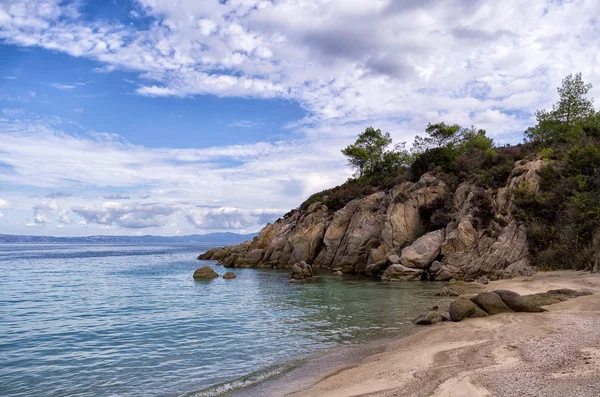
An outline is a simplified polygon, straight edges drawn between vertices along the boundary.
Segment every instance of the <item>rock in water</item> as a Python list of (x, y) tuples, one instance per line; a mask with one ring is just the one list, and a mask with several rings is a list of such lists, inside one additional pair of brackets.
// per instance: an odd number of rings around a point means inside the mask
[(532, 303), (522, 296), (515, 292), (507, 290), (496, 290), (492, 292), (498, 295), (506, 305), (508, 307), (512, 310), (516, 312), (543, 312), (548, 311)]
[(313, 275), (312, 267), (305, 262), (302, 261), (293, 265), (291, 269), (292, 269), (291, 280), (298, 281), (308, 281), (312, 279)]
[(487, 285), (489, 283), (489, 279), (487, 277), (483, 276), (481, 277), (475, 281), (480, 284)]
[(236, 278), (236, 274), (232, 272), (226, 272), (223, 276), (224, 279), (234, 279)]
[(489, 315), (511, 312), (513, 312), (502, 300), (500, 296), (492, 292), (481, 292), (475, 299), (475, 303), (488, 313)]
[(219, 276), (218, 275), (209, 265), (201, 267), (194, 272), (193, 277), (195, 279), (209, 279), (216, 278)]
[(441, 246), (444, 241), (445, 234), (443, 230), (440, 230), (428, 233), (418, 239), (411, 245), (403, 249), (400, 261), (405, 267), (427, 268), (437, 257), (440, 253)]
[(415, 324), (420, 325), (429, 325), (444, 321), (446, 321), (446, 319), (443, 314), (435, 311), (431, 311), (426, 314), (420, 315), (414, 322)]
[(444, 287), (440, 292), (435, 295), (438, 296), (444, 296), (457, 297), (463, 294), (465, 294), (465, 290), (462, 287), (458, 286), (450, 286), (448, 287)]
[(382, 280), (387, 281), (416, 281), (421, 280), (424, 274), (424, 270), (409, 268), (399, 264), (391, 266), (387, 268), (382, 277)]
[(386, 269), (388, 268), (390, 264), (387, 260), (383, 260), (378, 262), (367, 265), (365, 269), (365, 274), (368, 276), (376, 276), (381, 273)]

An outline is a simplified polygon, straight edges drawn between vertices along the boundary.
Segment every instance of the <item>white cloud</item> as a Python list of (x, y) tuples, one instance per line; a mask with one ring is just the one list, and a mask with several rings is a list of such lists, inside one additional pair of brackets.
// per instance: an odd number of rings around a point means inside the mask
[[(103, 20), (92, 21), (79, 15), (78, 2), (24, 0), (16, 1), (0, 0), (0, 42), (29, 47), (35, 46), (97, 61), (97, 72), (107, 73), (120, 69), (137, 72), (144, 81), (129, 85), (140, 95), (155, 97), (206, 95), (285, 99), (298, 102), (307, 112), (304, 118), (291, 123), (279, 141), (198, 149), (150, 148), (129, 143), (116, 136), (70, 132), (68, 123), (21, 114), (4, 114), (0, 121), (0, 158), (11, 170), (0, 168), (1, 183), (71, 191), (85, 185), (98, 190), (80, 203), (61, 207), (77, 207), (88, 225), (99, 224), (106, 227), (159, 226), (169, 218), (200, 227), (247, 227), (263, 218), (252, 212), (258, 208), (293, 208), (311, 193), (344, 181), (350, 174), (339, 151), (369, 124), (390, 132), (396, 141), (409, 141), (429, 122), (443, 121), (485, 128), (499, 143), (520, 141), (522, 131), (533, 122), (533, 110), (550, 106), (557, 99), (555, 88), (566, 74), (581, 71), (586, 81), (596, 85), (592, 94), (600, 98), (600, 23), (600, 2), (593, 0), (540, 1), (432, 0), (417, 2), (404, 0), (254, 1), (139, 0), (130, 17), (155, 20), (145, 29)], [(136, 200), (144, 195), (151, 196), (154, 204), (180, 212), (154, 216), (137, 206), (153, 204), (145, 201), (109, 209), (98, 199), (115, 188), (126, 188)], [(18, 96), (0, 95), (3, 100), (25, 102), (36, 96), (33, 92)], [(232, 121), (230, 126), (249, 127), (257, 125), (253, 120)], [(53, 83), (59, 88), (74, 89), (78, 84)], [(201, 203), (215, 208), (196, 208)], [(130, 212), (134, 218), (120, 219)]]
[(49, 218), (52, 214), (58, 210), (58, 206), (56, 200), (49, 200), (38, 204), (33, 207), (34, 217), (33, 219), (34, 223), (29, 225), (42, 226), (52, 222)]
[[(0, 200), (0, 210), (5, 209), (11, 208), (11, 207), (8, 201), (1, 199)], [(0, 213), (0, 222), (4, 216), (4, 215), (1, 210)]]
[(142, 204), (138, 203), (132, 204), (124, 204), (116, 202), (105, 202), (104, 204), (93, 206), (80, 206), (71, 208), (72, 212), (82, 217), (87, 224), (93, 223), (106, 226), (118, 226), (124, 228), (131, 228), (136, 229), (140, 228), (159, 227), (166, 225), (170, 217), (178, 210), (171, 206), (156, 204)]
[[(185, 0), (174, 3), (167, 0), (141, 0), (131, 15), (157, 19), (147, 30), (136, 30), (130, 25), (84, 20), (77, 11), (77, 3), (46, 0), (42, 8), (33, 0), (21, 0), (18, 5), (0, 2), (0, 40), (26, 46), (39, 46), (77, 56), (92, 58), (102, 63), (101, 72), (122, 68), (139, 71), (150, 83), (137, 88), (139, 94), (149, 96), (185, 96), (210, 94), (225, 96), (279, 97), (299, 101), (308, 111), (307, 123), (361, 122), (365, 124), (399, 118), (416, 120), (431, 112), (469, 124), (490, 107), (508, 115), (517, 106), (527, 114), (555, 98), (554, 88), (565, 74), (579, 71), (600, 90), (600, 76), (596, 56), (600, 49), (600, 25), (594, 20), (600, 12), (600, 3), (595, 0), (545, 1), (523, 2), (519, 0), (488, 1), (433, 0), (417, 3), (400, 0), (381, 0), (368, 2), (341, 0), (301, 2), (231, 1), (226, 2)], [(493, 123), (493, 133), (499, 136), (523, 132)], [(472, 91), (467, 88), (487, 84), (486, 90)], [(521, 128), (517, 122), (509, 127)]]
[(190, 223), (200, 229), (208, 230), (221, 229), (245, 230), (253, 226), (262, 225), (272, 222), (284, 214), (285, 211), (278, 209), (258, 209), (250, 211), (237, 208), (226, 207), (214, 208), (192, 209), (187, 212), (186, 217)]
[(244, 128), (251, 128), (264, 126), (264, 122), (249, 120), (236, 120), (229, 124), (229, 127)]
[(54, 88), (62, 90), (71, 90), (77, 87), (77, 85), (68, 84), (54, 83), (50, 83), (49, 85)]

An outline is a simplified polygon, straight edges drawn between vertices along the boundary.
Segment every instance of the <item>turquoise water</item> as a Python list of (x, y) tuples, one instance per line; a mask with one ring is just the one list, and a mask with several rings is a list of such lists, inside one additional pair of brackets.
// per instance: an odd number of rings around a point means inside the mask
[(323, 275), (315, 283), (299, 285), (288, 284), (288, 271), (244, 269), (232, 269), (239, 276), (233, 280), (193, 281), (192, 274), (197, 267), (210, 263), (220, 275), (227, 271), (210, 261), (199, 261), (194, 258), (209, 247), (196, 245), (141, 246), (103, 245), (0, 245), (0, 396), (211, 396), (250, 386), (260, 381), (284, 376), (291, 369), (309, 365), (311, 360), (334, 348), (399, 336), (412, 331), (412, 319), (435, 300), (434, 293), (441, 286), (427, 283), (383, 283), (354, 278)]

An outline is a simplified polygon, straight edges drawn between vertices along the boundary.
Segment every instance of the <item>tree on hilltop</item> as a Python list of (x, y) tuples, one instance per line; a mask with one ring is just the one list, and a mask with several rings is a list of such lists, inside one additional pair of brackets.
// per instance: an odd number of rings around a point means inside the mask
[(378, 173), (390, 171), (402, 165), (406, 165), (410, 156), (405, 149), (405, 142), (395, 145), (393, 150), (387, 150), (392, 143), (392, 139), (389, 133), (382, 133), (380, 129), (376, 130), (369, 126), (364, 132), (360, 134), (354, 144), (348, 146), (341, 151), (347, 158), (350, 164), (356, 171), (356, 176), (361, 177), (369, 176)]

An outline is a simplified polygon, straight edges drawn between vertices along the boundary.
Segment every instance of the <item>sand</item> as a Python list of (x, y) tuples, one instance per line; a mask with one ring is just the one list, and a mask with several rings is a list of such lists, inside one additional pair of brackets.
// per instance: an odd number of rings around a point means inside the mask
[(492, 282), (480, 290), (507, 289), (523, 294), (536, 293), (558, 288), (570, 288), (595, 293), (546, 307), (550, 311), (543, 313), (509, 313), (476, 319), (468, 319), (458, 323), (442, 323), (431, 326), (424, 326), (422, 331), (390, 344), (383, 353), (368, 357), (360, 365), (327, 375), (310, 388), (290, 395), (294, 397), (361, 396), (433, 396), (438, 397), (521, 396), (583, 396), (587, 397), (600, 396), (600, 275), (570, 271), (539, 273), (533, 276)]

